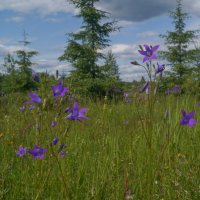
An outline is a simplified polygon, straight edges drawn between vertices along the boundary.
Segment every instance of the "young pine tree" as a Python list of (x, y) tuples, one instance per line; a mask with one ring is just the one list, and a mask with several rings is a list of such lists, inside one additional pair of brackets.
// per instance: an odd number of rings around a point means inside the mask
[(165, 39), (165, 42), (167, 49), (166, 51), (161, 51), (160, 53), (161, 57), (167, 60), (172, 67), (171, 69), (171, 73), (170, 74), (176, 77), (180, 82), (184, 80), (184, 75), (186, 75), (191, 71), (189, 66), (191, 66), (191, 60), (192, 54), (193, 56), (192, 50), (189, 49), (189, 46), (193, 40), (198, 36), (196, 35), (198, 31), (188, 30), (186, 32), (185, 27), (186, 26), (185, 22), (188, 17), (188, 14), (183, 12), (182, 7), (181, 0), (177, 0), (177, 5), (175, 10), (170, 12), (170, 15), (173, 21), (174, 27), (174, 31), (167, 31), (166, 35), (161, 35), (161, 37)]
[(116, 59), (112, 52), (113, 51), (109, 51), (106, 56), (105, 59), (105, 65), (103, 66), (103, 70), (102, 70), (105, 77), (117, 79), (115, 80), (119, 80), (119, 72), (118, 65), (116, 61)]
[(15, 62), (18, 66), (20, 71), (21, 78), (20, 82), (22, 91), (23, 90), (28, 90), (35, 87), (32, 78), (32, 72), (31, 67), (32, 67), (34, 63), (31, 60), (32, 57), (38, 54), (38, 53), (39, 52), (35, 51), (28, 50), (27, 46), (31, 43), (27, 40), (27, 35), (25, 31), (24, 32), (24, 37), (22, 41), (19, 42), (23, 44), (23, 49), (21, 50), (17, 50), (16, 53), (17, 58)]
[(77, 16), (83, 18), (83, 24), (80, 30), (76, 33), (72, 33), (68, 34), (69, 38), (68, 40), (68, 44), (65, 48), (63, 55), (58, 59), (61, 61), (66, 61), (70, 62), (75, 69), (72, 73), (72, 75), (78, 75), (79, 78), (98, 78), (102, 76), (102, 72), (100, 67), (97, 63), (98, 60), (103, 58), (103, 54), (98, 51), (103, 49), (109, 45), (109, 34), (114, 31), (118, 29), (115, 25), (116, 21), (102, 23), (102, 20), (109, 18), (106, 12), (96, 9), (94, 3), (100, 0), (67, 0), (71, 3), (75, 5), (74, 6), (80, 10), (80, 14)]

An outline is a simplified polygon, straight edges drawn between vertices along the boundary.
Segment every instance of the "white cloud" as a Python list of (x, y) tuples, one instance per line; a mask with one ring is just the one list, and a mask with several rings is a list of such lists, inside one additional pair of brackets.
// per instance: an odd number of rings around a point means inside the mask
[(10, 17), (6, 19), (6, 21), (11, 22), (20, 22), (24, 20), (24, 18), (20, 16), (12, 16), (14, 17)]
[(31, 11), (36, 10), (43, 15), (47, 15), (52, 13), (63, 12), (70, 12), (74, 13), (75, 10), (74, 7), (70, 4), (66, 2), (68, 1), (62, 0), (23, 0), (1, 0), (0, 6), (0, 10), (11, 10), (24, 13), (27, 13)]
[(137, 35), (142, 38), (153, 37), (155, 37), (159, 35), (160, 34), (154, 31), (144, 31), (146, 32), (142, 32), (138, 34)]

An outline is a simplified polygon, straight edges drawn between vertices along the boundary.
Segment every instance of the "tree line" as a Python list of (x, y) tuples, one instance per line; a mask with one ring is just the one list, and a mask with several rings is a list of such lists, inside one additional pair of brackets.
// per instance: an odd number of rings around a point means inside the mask
[[(119, 69), (114, 55), (111, 50), (107, 54), (103, 54), (103, 50), (110, 45), (109, 35), (113, 32), (121, 30), (117, 25), (117, 21), (109, 21), (110, 17), (110, 14), (95, 7), (95, 3), (100, 0), (68, 0), (68, 2), (74, 5), (79, 11), (78, 17), (82, 19), (82, 25), (79, 31), (70, 33), (67, 34), (67, 44), (62, 55), (58, 59), (60, 62), (70, 62), (74, 70), (71, 72), (69, 77), (61, 77), (65, 80), (76, 86), (80, 92), (89, 93), (92, 95), (106, 95), (106, 92), (113, 88), (117, 88), (123, 85), (120, 79)], [(159, 36), (165, 41), (166, 50), (158, 52), (161, 59), (167, 63), (169, 70), (165, 72), (161, 86), (165, 88), (169, 87), (174, 84), (182, 86), (186, 88), (193, 84), (195, 88), (200, 89), (200, 48), (197, 42), (199, 30), (186, 30), (186, 20), (188, 19), (189, 15), (182, 10), (182, 0), (177, 0), (177, 4), (175, 10), (171, 11), (170, 14), (174, 27), (174, 31), (168, 31), (164, 34)], [(34, 63), (31, 61), (33, 57), (37, 55), (38, 51), (32, 51), (27, 48), (30, 44), (27, 38), (27, 34), (24, 32), (22, 44), (24, 48), (21, 50), (16, 51), (15, 56), (9, 54), (5, 56), (3, 66), (6, 70), (6, 74), (1, 74), (0, 78), (1, 88), (1, 93), (9, 93), (11, 92), (33, 90), (37, 88), (37, 84), (33, 78), (33, 69)], [(56, 70), (56, 77), (59, 78), (59, 72)], [(50, 77), (48, 78), (55, 79), (55, 77)]]

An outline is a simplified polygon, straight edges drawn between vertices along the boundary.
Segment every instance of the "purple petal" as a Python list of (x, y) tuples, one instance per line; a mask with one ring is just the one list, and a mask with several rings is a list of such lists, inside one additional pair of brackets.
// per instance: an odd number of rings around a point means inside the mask
[(194, 125), (197, 124), (198, 121), (194, 119), (190, 119), (188, 125), (189, 127), (194, 128)]
[(160, 46), (161, 45), (157, 45), (152, 47), (152, 51), (155, 52)]
[(150, 58), (151, 57), (145, 56), (143, 60), (143, 63), (149, 60)]
[(146, 56), (146, 54), (147, 56), (146, 51), (138, 50), (138, 52), (142, 55)]
[(154, 54), (152, 54), (150, 58), (153, 59), (157, 59), (157, 56)]

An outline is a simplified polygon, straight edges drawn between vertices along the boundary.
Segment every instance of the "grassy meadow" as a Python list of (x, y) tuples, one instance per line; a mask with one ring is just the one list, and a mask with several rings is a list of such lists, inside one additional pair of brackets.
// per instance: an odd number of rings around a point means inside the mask
[[(27, 108), (23, 111), (19, 109), (29, 96), (19, 94), (1, 97), (0, 120), (0, 199), (11, 200), (54, 200), (59, 199), (86, 200), (113, 200), (134, 199), (141, 200), (150, 199), (157, 200), (200, 199), (200, 127), (198, 123), (194, 128), (180, 125), (181, 108), (188, 112), (195, 111), (195, 119), (200, 120), (200, 109), (196, 97), (168, 95), (159, 96), (152, 108), (147, 98), (133, 97), (132, 102), (102, 100), (95, 102), (82, 99), (78, 100), (79, 106), (88, 108), (86, 115), (88, 120), (77, 121), (65, 119), (68, 114), (63, 112), (68, 106), (72, 106), (74, 101), (70, 101), (65, 98), (61, 98), (55, 104), (45, 99), (42, 104), (36, 105), (32, 111)], [(47, 148), (44, 159), (36, 159), (30, 154), (21, 157), (15, 153), (20, 145), (30, 150), (36, 145)], [(64, 157), (58, 156), (59, 147), (62, 142), (66, 144)], [(49, 145), (56, 136), (60, 139), (56, 145)], [(57, 120), (57, 125), (53, 128), (50, 123)]]

